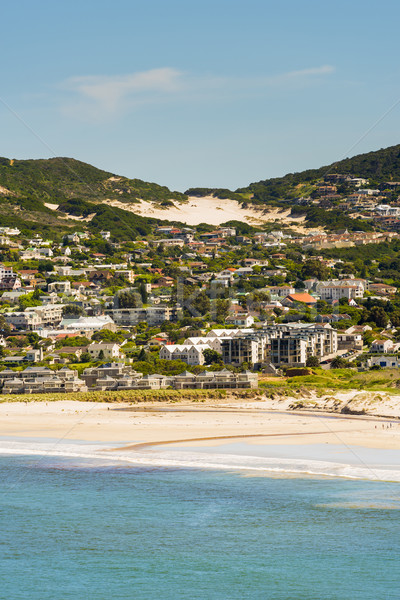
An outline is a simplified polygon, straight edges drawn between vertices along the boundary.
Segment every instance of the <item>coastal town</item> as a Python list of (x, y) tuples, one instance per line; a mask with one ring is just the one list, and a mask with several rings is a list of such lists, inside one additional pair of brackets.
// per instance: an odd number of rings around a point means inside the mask
[(0, 600), (395, 600), (400, 598), (400, 184), (399, 2), (318, 2), (137, 0), (106, 1), (2, 3), (2, 69), (0, 103), (0, 531)]
[(300, 233), (290, 225), (269, 223), (263, 227), (236, 221), (215, 227), (204, 223), (196, 226), (154, 224), (151, 234), (139, 240), (117, 240), (110, 231), (91, 232), (81, 226), (58, 240), (27, 234), (16, 227), (0, 227), (0, 349), (0, 378), (2, 394), (142, 389), (241, 389), (258, 387), (259, 378), (276, 376), (313, 367), (328, 369), (348, 366), (362, 370), (400, 366), (400, 310), (398, 269), (400, 261), (400, 204), (397, 200), (400, 183), (388, 182), (385, 191), (369, 188), (367, 179), (337, 175), (327, 175), (306, 200), (302, 196), (299, 201), (328, 208), (338, 200), (354, 213), (353, 218), (375, 225), (366, 231), (351, 230), (305, 229)]

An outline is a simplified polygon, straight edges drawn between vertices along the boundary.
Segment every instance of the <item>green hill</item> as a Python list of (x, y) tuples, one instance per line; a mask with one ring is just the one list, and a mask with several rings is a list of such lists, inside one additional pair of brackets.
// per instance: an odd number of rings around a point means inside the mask
[(348, 158), (326, 166), (297, 173), (290, 173), (282, 177), (269, 179), (253, 183), (246, 187), (238, 189), (235, 193), (251, 193), (253, 202), (265, 204), (288, 201), (299, 195), (298, 186), (304, 184), (311, 184), (329, 174), (347, 174), (372, 180), (372, 184), (377, 185), (389, 181), (400, 181), (400, 144), (385, 149), (358, 155), (352, 158)]
[(328, 174), (347, 174), (372, 180), (372, 184), (382, 184), (388, 181), (400, 181), (400, 144), (388, 148), (344, 159), (330, 165), (295, 173), (290, 173), (284, 176), (259, 181), (233, 191), (225, 189), (199, 188), (190, 188), (186, 193), (197, 196), (208, 195), (213, 195), (220, 198), (231, 198), (240, 201), (241, 197), (253, 203), (271, 205), (278, 205), (286, 204), (308, 191), (311, 185)]
[[(113, 174), (71, 158), (60, 158), (33, 160), (17, 160), (0, 158), (0, 226), (14, 225), (27, 232), (39, 230), (49, 234), (56, 229), (60, 235), (73, 228), (86, 228), (92, 231), (104, 229), (110, 230), (117, 237), (124, 235), (132, 238), (147, 235), (157, 220), (145, 218), (124, 210), (110, 207), (102, 203), (106, 200), (117, 200), (122, 203), (133, 204), (141, 200), (153, 202), (166, 207), (174, 200), (182, 202), (187, 200), (187, 196), (179, 192), (172, 192), (166, 187), (136, 179), (131, 179)], [(86, 217), (90, 214), (93, 218), (87, 223), (77, 222), (68, 217)], [(45, 204), (58, 206), (57, 212)]]
[[(290, 208), (294, 214), (305, 214), (309, 226), (321, 225), (333, 230), (347, 227), (353, 229), (370, 229), (371, 225), (360, 220), (349, 218), (338, 202), (329, 207), (304, 206), (303, 199), (314, 195), (318, 184), (329, 174), (347, 174), (368, 179), (369, 185), (384, 190), (387, 182), (400, 181), (400, 144), (391, 147), (345, 159), (329, 165), (296, 173), (290, 173), (282, 177), (263, 180), (235, 190), (206, 188), (190, 188), (185, 194), (170, 190), (164, 186), (116, 175), (71, 158), (59, 158), (35, 160), (16, 160), (0, 157), (0, 226), (14, 225), (27, 232), (38, 231), (59, 236), (72, 229), (87, 229), (93, 232), (108, 229), (117, 238), (127, 237), (133, 239), (148, 235), (159, 220), (143, 217), (123, 209), (124, 202), (131, 207), (141, 200), (152, 202), (158, 206), (168, 208), (173, 201), (186, 202), (187, 194), (199, 196), (212, 195), (219, 198), (230, 198), (242, 205), (248, 203), (267, 208), (271, 206)], [(105, 205), (106, 200), (122, 202), (118, 208)], [(90, 221), (76, 220), (77, 217), (86, 218), (90, 216)], [(346, 194), (346, 190), (338, 191), (342, 196)], [(399, 192), (393, 191), (393, 199)]]
[(69, 158), (59, 158), (32, 160), (12, 160), (0, 157), (0, 185), (7, 189), (13, 194), (19, 197), (30, 197), (45, 202), (55, 203), (73, 198), (85, 199), (95, 202), (107, 199), (123, 201), (136, 202), (141, 199), (149, 201), (160, 202), (171, 200), (185, 201), (188, 197), (180, 192), (172, 192), (167, 187), (152, 183), (145, 182), (139, 179), (130, 179), (107, 172), (77, 160)]

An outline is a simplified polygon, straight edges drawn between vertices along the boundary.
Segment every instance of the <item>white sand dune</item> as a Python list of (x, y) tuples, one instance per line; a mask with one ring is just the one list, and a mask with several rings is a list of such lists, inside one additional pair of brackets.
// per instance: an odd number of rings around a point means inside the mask
[(197, 225), (201, 223), (207, 223), (216, 226), (231, 220), (236, 220), (254, 225), (261, 225), (267, 222), (275, 222), (279, 225), (286, 224), (291, 226), (295, 229), (303, 229), (304, 217), (293, 218), (289, 216), (290, 210), (275, 209), (267, 210), (248, 207), (243, 209), (235, 200), (217, 198), (210, 196), (204, 197), (190, 197), (186, 203), (174, 203), (174, 207), (163, 208), (151, 202), (142, 201), (134, 204), (129, 204), (113, 200), (105, 201), (110, 205), (132, 212), (139, 215), (173, 221), (179, 221), (191, 225)]
[[(198, 197), (191, 196), (187, 202), (174, 202), (174, 206), (163, 208), (158, 204), (142, 200), (136, 203), (129, 203), (108, 199), (104, 203), (141, 216), (150, 217), (170, 221), (177, 221), (194, 226), (204, 222), (214, 226), (233, 220), (244, 222), (256, 226), (261, 226), (265, 223), (276, 223), (277, 227), (287, 226), (299, 233), (310, 233), (322, 231), (322, 228), (310, 229), (304, 227), (305, 216), (295, 217), (290, 216), (290, 209), (272, 208), (268, 209), (253, 207), (242, 208), (235, 200), (216, 198), (212, 196)], [(85, 217), (69, 215), (61, 218), (85, 222), (90, 222), (95, 213)], [(52, 210), (57, 211), (58, 205), (50, 203), (44, 205)]]

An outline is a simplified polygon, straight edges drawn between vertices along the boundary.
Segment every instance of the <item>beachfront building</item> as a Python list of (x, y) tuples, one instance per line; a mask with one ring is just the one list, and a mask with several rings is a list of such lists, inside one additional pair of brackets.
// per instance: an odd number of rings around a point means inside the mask
[(159, 389), (171, 388), (180, 390), (187, 389), (239, 389), (256, 388), (258, 384), (258, 375), (249, 371), (242, 373), (233, 373), (227, 370), (204, 372), (197, 375), (189, 372), (185, 372), (175, 376), (169, 376), (154, 374), (144, 376), (140, 373), (134, 371), (128, 366), (121, 363), (111, 363), (92, 368), (88, 368), (82, 373), (82, 378), (89, 390), (100, 390)]
[(200, 365), (204, 364), (204, 350), (210, 350), (211, 346), (208, 344), (196, 344), (191, 343), (187, 344), (165, 344), (160, 350), (159, 358), (167, 360), (181, 360), (190, 365)]
[(278, 366), (305, 366), (307, 359), (307, 348), (309, 340), (307, 335), (299, 333), (295, 334), (285, 333), (282, 336), (272, 339), (270, 343), (270, 360), (273, 365)]
[(375, 355), (377, 356), (372, 356), (368, 358), (366, 362), (366, 366), (370, 368), (374, 366), (378, 366), (382, 368), (400, 368), (400, 357), (393, 355)]
[(88, 391), (84, 381), (78, 378), (77, 371), (69, 369), (65, 367), (58, 371), (53, 371), (45, 367), (29, 367), (20, 372), (17, 372), (7, 369), (0, 372), (0, 383), (2, 387), (1, 394), (21, 394), (44, 393), (57, 393), (80, 392)]
[(238, 366), (244, 363), (255, 365), (261, 365), (265, 363), (267, 359), (268, 338), (265, 334), (256, 332), (251, 329), (251, 333), (242, 334), (238, 333), (230, 337), (226, 337), (221, 340), (221, 346), (222, 358), (224, 363)]

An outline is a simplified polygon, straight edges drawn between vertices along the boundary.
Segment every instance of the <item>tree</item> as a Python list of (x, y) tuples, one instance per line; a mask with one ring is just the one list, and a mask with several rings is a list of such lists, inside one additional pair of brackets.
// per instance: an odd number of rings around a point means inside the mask
[(369, 320), (375, 322), (378, 327), (382, 327), (382, 328), (386, 327), (389, 321), (389, 318), (385, 311), (383, 307), (375, 306), (373, 306), (370, 311), (369, 316)]
[(92, 340), (96, 341), (115, 342), (119, 342), (123, 341), (124, 337), (124, 332), (120, 331), (121, 332), (114, 332), (108, 329), (104, 329), (94, 333), (92, 337)]
[(53, 271), (54, 265), (51, 261), (47, 260), (40, 260), (38, 266), (38, 271), (41, 273), (49, 272)]
[(0, 334), (4, 335), (2, 336), (7, 336), (11, 334), (11, 328), (9, 324), (7, 324), (7, 323), (4, 316), (0, 314)]
[(349, 364), (343, 357), (339, 356), (338, 356), (334, 358), (331, 363), (331, 368), (333, 369), (337, 369), (346, 368)]
[(215, 363), (222, 363), (222, 355), (215, 350), (211, 349), (205, 349), (204, 351), (203, 349), (203, 354), (205, 362), (205, 364), (209, 365)]
[(146, 284), (143, 282), (142, 281), (139, 287), (139, 292), (141, 296), (142, 302), (143, 304), (147, 304), (148, 302), (148, 295), (146, 289)]
[(218, 298), (216, 301), (215, 308), (216, 309), (215, 320), (219, 323), (223, 323), (227, 317), (229, 313), (230, 301), (229, 299), (222, 299)]
[(314, 277), (321, 281), (329, 279), (330, 275), (330, 269), (323, 264), (318, 260), (309, 260), (303, 265), (301, 275), (302, 273), (302, 279), (305, 280), (309, 278)]
[(307, 358), (306, 365), (307, 367), (311, 367), (313, 368), (318, 367), (320, 363), (318, 358), (315, 356), (311, 356)]
[(147, 356), (144, 348), (142, 348), (138, 356), (137, 360), (140, 361), (146, 361)]
[(138, 308), (142, 306), (142, 297), (137, 290), (123, 290), (118, 293), (116, 297), (117, 301), (118, 308)]
[(63, 312), (63, 317), (76, 316), (86, 316), (86, 312), (83, 308), (76, 304), (68, 304), (63, 307), (62, 314)]

